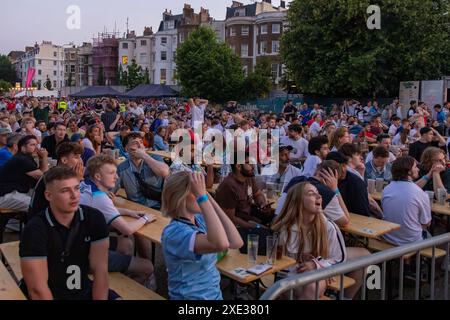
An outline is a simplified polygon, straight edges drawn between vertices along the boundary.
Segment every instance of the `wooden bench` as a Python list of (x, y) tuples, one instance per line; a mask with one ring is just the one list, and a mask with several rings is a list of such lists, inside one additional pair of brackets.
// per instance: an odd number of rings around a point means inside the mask
[[(150, 290), (128, 277), (120, 273), (109, 273), (109, 287), (122, 297), (125, 300), (165, 300), (163, 297)], [(19, 241), (15, 242), (12, 242), (0, 245), (0, 250), (3, 257), (11, 269), (13, 276), (18, 283), (22, 277), (22, 273), (20, 265), (19, 248)]]
[(8, 271), (2, 263), (0, 263), (0, 300), (26, 300), (26, 298), (20, 289), (17, 284)]
[[(374, 251), (381, 251), (393, 248), (396, 246), (383, 241), (375, 239), (369, 239), (368, 246), (368, 248)], [(433, 255), (432, 254), (432, 248), (428, 248), (420, 251), (420, 255), (426, 258), (427, 258), (431, 259)], [(435, 248), (435, 258), (441, 258), (445, 256), (447, 252), (443, 250), (438, 248)], [(412, 252), (403, 256), (404, 259), (408, 259), (414, 256), (415, 256), (416, 252)]]
[(13, 219), (14, 218), (19, 220), (19, 230), (21, 234), (22, 228), (22, 223), (27, 222), (25, 221), (26, 217), (26, 213), (15, 210), (4, 208), (0, 208), (0, 243), (3, 243), (3, 238), (6, 225), (9, 219)]

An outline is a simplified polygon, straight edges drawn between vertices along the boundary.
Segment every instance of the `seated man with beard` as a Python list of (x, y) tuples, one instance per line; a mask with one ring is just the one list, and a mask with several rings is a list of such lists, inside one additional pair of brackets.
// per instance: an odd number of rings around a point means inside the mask
[(249, 163), (249, 158), (245, 157), (245, 164), (236, 164), (237, 160), (231, 165), (232, 171), (219, 186), (216, 192), (216, 201), (237, 227), (238, 226), (245, 228), (258, 228), (262, 226), (268, 226), (274, 216), (271, 212), (270, 206), (267, 206), (267, 201), (265, 196), (257, 186), (254, 176), (254, 166)]

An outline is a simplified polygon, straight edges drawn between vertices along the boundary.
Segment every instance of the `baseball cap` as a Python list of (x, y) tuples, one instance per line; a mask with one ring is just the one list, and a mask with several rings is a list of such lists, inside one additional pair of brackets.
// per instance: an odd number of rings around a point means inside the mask
[(5, 134), (9, 134), (12, 133), (11, 129), (6, 127), (2, 127), (4, 128), (0, 128), (0, 133), (1, 135)]
[(77, 142), (83, 139), (82, 135), (79, 133), (74, 133), (71, 137), (71, 142)]

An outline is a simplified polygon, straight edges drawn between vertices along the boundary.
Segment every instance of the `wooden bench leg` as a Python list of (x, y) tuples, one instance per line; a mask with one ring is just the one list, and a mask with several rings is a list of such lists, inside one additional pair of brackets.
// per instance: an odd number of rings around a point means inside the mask
[(5, 228), (9, 220), (9, 217), (0, 214), (0, 244), (3, 243), (4, 239), (4, 236)]

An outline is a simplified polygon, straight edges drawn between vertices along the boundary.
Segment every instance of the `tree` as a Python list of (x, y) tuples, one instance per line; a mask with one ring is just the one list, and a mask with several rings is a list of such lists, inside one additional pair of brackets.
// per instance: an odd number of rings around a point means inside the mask
[(10, 82), (8, 83), (13, 84), (18, 81), (16, 71), (14, 67), (7, 56), (5, 55), (0, 55), (0, 79), (2, 79), (5, 81)]
[(44, 86), (47, 90), (51, 91), (52, 90), (52, 86), (51, 81), (47, 75), (46, 82), (45, 81)]
[(249, 73), (247, 77), (244, 82), (243, 91), (243, 97), (250, 99), (255, 99), (259, 97), (264, 97), (269, 93), (272, 88), (272, 83), (274, 79), (272, 79), (271, 66), (270, 58), (263, 56), (258, 58), (257, 63), (253, 72)]
[[(281, 52), (287, 67), (292, 73), (294, 79), (304, 93), (338, 96), (397, 96), (399, 81), (414, 80), (435, 79), (450, 73), (450, 60), (447, 55), (450, 51), (449, 14), (445, 14), (450, 9), (448, 0), (385, 0), (381, 1), (357, 0), (295, 0), (291, 2), (288, 15), (289, 29), (282, 37)], [(381, 29), (368, 30), (367, 23), (371, 15), (365, 12), (370, 4), (380, 5), (381, 15)]]
[(12, 86), (11, 87), (11, 83), (9, 83), (9, 82), (2, 79), (0, 79), (0, 94), (3, 94), (9, 92), (9, 90), (10, 90)]
[(145, 83), (145, 81), (141, 66), (137, 65), (135, 60), (133, 58), (131, 65), (128, 66), (126, 81), (125, 82), (128, 89), (132, 89), (136, 87), (141, 84)]
[(222, 102), (228, 100), (235, 100), (239, 95), (242, 89), (244, 77), (240, 60), (225, 43), (219, 43), (216, 39), (214, 31), (207, 27), (200, 27), (191, 34), (178, 48), (176, 52), (177, 77), (182, 87), (182, 94), (189, 97), (198, 96), (217, 102)]
[(105, 81), (104, 68), (102, 64), (99, 67), (98, 74), (97, 83), (99, 86), (103, 86), (105, 85)]

